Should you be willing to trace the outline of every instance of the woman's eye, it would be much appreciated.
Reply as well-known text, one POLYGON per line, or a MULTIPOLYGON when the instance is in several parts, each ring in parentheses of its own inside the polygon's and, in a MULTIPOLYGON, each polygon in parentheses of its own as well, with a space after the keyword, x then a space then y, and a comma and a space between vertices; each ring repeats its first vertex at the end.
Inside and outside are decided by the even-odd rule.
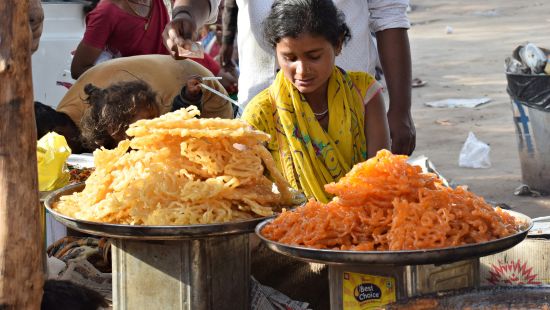
POLYGON ((288 62, 292 62, 296 61, 296 57, 294 56, 284 56, 284 60, 288 62))
POLYGON ((321 57, 321 55, 311 55, 308 57, 312 60, 319 60, 321 57))

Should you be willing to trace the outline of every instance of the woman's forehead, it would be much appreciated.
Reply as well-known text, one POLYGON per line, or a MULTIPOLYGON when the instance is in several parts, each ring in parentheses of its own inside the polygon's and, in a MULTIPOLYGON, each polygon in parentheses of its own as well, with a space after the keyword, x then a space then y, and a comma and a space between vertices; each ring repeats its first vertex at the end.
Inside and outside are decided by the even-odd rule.
POLYGON ((304 33, 295 38, 293 37, 284 37, 278 42, 276 47, 278 51, 283 52, 295 52, 293 51, 308 52, 318 50, 326 49, 328 47, 332 47, 332 45, 325 37, 318 35, 313 35, 309 33, 304 33))

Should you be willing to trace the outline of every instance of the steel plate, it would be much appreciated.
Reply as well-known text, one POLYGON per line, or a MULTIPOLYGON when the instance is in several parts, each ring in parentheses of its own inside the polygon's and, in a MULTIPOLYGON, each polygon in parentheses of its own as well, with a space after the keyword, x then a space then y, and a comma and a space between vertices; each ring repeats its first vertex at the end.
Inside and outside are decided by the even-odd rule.
POLYGON ((306 261, 328 264, 350 264, 352 265, 363 264, 396 265, 408 265, 441 264, 454 262, 472 258, 485 256, 504 251, 514 246, 524 240, 533 225, 532 220, 526 215, 513 211, 503 210, 516 218, 523 223, 520 228, 520 232, 510 236, 503 238, 482 243, 471 244, 455 247, 422 250, 396 251, 352 251, 317 249, 309 248, 284 244, 272 241, 264 237, 261 232, 264 226, 274 220, 268 219, 259 224, 256 228, 256 233, 267 246, 272 250, 278 253, 306 261))
POLYGON ((150 226, 142 225, 133 225, 113 224, 80 220, 66 216, 55 211, 52 207, 54 203, 58 201, 61 196, 69 195, 84 189, 85 183, 77 183, 54 191, 46 197, 45 203, 45 207, 50 214, 57 220, 69 228, 85 233, 101 236, 108 237, 128 239, 151 240, 173 240, 196 239, 224 235, 252 233, 258 223, 269 218, 264 217, 247 220, 215 224, 181 225, 150 226))

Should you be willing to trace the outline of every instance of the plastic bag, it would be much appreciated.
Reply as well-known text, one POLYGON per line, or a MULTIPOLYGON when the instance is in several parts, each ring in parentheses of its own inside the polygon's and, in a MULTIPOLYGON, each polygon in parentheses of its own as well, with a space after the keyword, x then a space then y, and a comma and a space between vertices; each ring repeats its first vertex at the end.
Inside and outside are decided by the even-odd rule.
POLYGON ((459 166, 469 168, 487 168, 491 167, 490 156, 489 158, 490 150, 490 146, 476 138, 473 132, 469 132, 469 135, 462 148, 459 157, 459 166))
POLYGON ((513 100, 527 106, 541 111, 550 112, 550 75, 544 74, 535 74, 538 72, 545 69, 545 65, 550 64, 547 59, 550 57, 550 50, 544 48, 540 48, 529 44, 525 46, 521 45, 514 50, 510 59, 506 60, 507 92, 513 100), (527 48, 529 45, 531 50, 536 52, 530 52, 539 55, 533 57, 534 63, 525 63, 524 59, 529 58, 524 54, 529 54, 527 48), (532 68, 536 68, 535 73, 532 72, 532 68))
POLYGON ((38 177, 40 191, 51 191, 63 187, 69 183, 70 174, 65 168, 65 163, 71 151, 64 137, 54 132, 50 132, 42 137, 37 144, 38 177))

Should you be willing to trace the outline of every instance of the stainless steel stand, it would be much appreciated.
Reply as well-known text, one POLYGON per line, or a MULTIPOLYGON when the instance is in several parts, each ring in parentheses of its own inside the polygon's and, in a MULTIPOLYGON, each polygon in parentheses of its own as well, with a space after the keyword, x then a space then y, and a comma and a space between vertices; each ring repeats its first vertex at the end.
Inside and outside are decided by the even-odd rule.
POLYGON ((115 239, 112 249, 113 267, 113 305, 115 310, 154 309, 200 310, 213 309, 247 309, 249 305, 249 288, 250 274, 248 233, 238 235, 220 236, 191 240, 169 241, 142 241, 123 239, 115 239))
POLYGON ((477 288, 479 284, 479 258, 440 265, 426 265, 404 266, 380 265, 329 265, 329 277, 331 310, 348 309, 378 309, 388 303, 396 301, 406 301, 408 298, 425 294, 453 289, 470 288, 477 288))

